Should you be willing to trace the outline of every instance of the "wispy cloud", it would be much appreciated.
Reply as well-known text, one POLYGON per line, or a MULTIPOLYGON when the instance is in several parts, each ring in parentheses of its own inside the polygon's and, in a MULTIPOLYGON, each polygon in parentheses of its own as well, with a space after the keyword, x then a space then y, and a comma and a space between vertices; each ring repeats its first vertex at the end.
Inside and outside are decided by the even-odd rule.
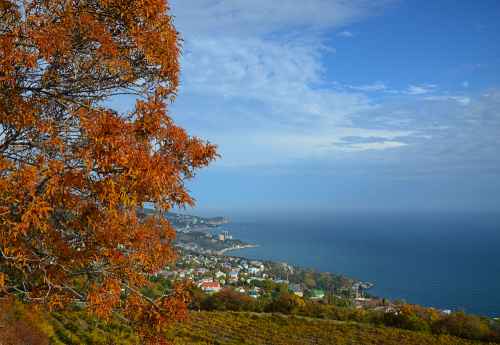
POLYGON ((337 36, 341 37, 348 38, 354 37, 354 35, 351 31, 345 30, 339 32, 338 31, 337 36))
POLYGON ((330 87, 330 83, 325 77, 325 67, 321 59, 332 53, 332 48, 324 44, 323 30, 335 29, 378 13, 392 1, 334 1, 313 0, 298 6, 296 1, 288 0, 277 2, 260 0, 251 3, 244 1, 221 2, 199 0, 191 2, 174 1, 172 5, 176 23, 183 34, 184 44, 182 85, 175 112, 183 115, 178 119, 194 131, 218 143, 224 158, 222 164, 233 165, 242 161, 257 162, 303 158, 319 154, 322 147, 335 141, 340 127, 348 126, 353 114, 377 107, 368 97, 354 89, 341 90, 330 87), (208 111, 215 115, 201 119, 197 113, 208 111), (238 140, 243 135, 247 140, 238 140))
POLYGON ((176 24, 187 37, 192 35, 221 34, 225 36, 232 35, 236 36, 247 35, 253 36, 282 31, 286 29, 294 30, 335 28, 344 26, 381 12, 387 6, 397 1, 394 0, 380 0, 376 1, 360 0, 345 1, 339 0, 311 0, 298 4, 296 0, 269 1, 265 0, 255 0, 251 2, 244 0, 221 1, 211 0, 192 0, 188 1, 174 0, 171 5, 176 18, 176 24))
POLYGON ((375 82, 375 83, 363 85, 353 86, 349 86, 350 89, 355 90, 366 92, 380 91, 384 91, 388 90, 388 88, 384 83, 380 82, 375 82))
POLYGON ((437 85, 431 84, 423 84, 421 85, 411 85, 407 88, 406 93, 410 95, 421 95, 431 93, 435 91, 436 91, 437 85))
POLYGON ((428 96, 423 98, 424 100, 435 101, 455 101, 460 104, 464 106, 469 105, 471 101, 471 98, 466 96, 462 96, 442 95, 438 95, 434 96, 428 96))
POLYGON ((319 122, 332 125, 343 121, 354 112, 367 109, 373 106, 365 96, 359 94, 332 90, 323 86, 324 81, 322 75, 323 67, 319 61, 319 47, 311 43, 293 43, 271 42, 257 38, 247 40, 243 42, 237 39, 227 38, 218 40, 202 39, 195 39, 190 42, 190 49, 185 55, 183 63, 185 76, 182 91, 197 97, 218 97, 221 103, 227 111, 244 104, 255 110, 255 119, 264 117, 272 123, 275 120, 292 125, 319 122))
POLYGON ((411 166, 415 160, 431 165, 455 167, 465 160, 480 156, 484 160, 493 160, 492 148, 499 145, 500 123, 498 119, 498 93, 492 91, 486 96, 476 98, 461 92, 451 93, 432 83, 411 84, 405 87, 393 87, 387 79, 358 85, 336 82, 328 78, 324 60, 332 56, 332 47, 326 44, 324 33, 328 30, 341 33, 345 26, 379 12, 391 2, 315 0, 298 5, 294 0, 276 2, 260 0, 252 2, 238 0, 227 2, 202 0, 184 1, 177 0, 172 3, 175 20, 184 38, 182 86, 173 112, 178 120, 192 132, 218 144, 223 157, 218 166, 269 165, 308 160, 337 161, 343 157, 357 157, 365 162, 391 162, 395 165, 411 166))
POLYGON ((370 136, 366 137, 358 136, 351 136, 347 137, 342 137, 339 141, 334 143, 335 146, 341 149, 351 151, 379 150, 383 150, 391 148, 395 148, 407 145, 406 143, 395 140, 391 140, 394 138, 380 137, 370 136))

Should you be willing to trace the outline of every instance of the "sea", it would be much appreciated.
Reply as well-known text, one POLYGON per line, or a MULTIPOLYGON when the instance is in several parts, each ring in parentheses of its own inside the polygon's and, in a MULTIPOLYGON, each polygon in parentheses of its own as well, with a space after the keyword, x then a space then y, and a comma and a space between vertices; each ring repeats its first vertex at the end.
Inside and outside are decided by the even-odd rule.
POLYGON ((471 313, 493 317, 500 317, 500 214, 484 213, 415 213, 393 212, 346 212, 334 214, 324 213, 295 215, 265 216, 243 219, 233 219, 231 223, 223 226, 220 230, 228 230, 234 237, 259 246, 228 252, 229 255, 266 260, 281 261, 308 268, 340 274, 376 284, 368 292, 374 295, 442 309, 461 310, 471 313))

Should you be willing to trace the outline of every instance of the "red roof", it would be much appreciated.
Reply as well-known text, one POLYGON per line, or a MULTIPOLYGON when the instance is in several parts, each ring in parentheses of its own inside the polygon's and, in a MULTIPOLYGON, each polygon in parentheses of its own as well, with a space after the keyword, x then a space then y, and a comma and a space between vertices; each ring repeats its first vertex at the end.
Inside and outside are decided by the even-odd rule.
POLYGON ((221 287, 219 283, 220 282, 203 282, 201 285, 202 288, 209 289, 217 289, 221 287))

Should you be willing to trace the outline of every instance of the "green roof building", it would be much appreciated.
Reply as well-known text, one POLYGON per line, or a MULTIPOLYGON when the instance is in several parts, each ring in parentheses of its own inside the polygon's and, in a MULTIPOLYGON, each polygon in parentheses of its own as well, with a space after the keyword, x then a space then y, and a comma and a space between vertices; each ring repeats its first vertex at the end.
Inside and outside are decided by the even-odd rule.
POLYGON ((325 295, 324 291, 320 289, 312 289, 310 292, 310 299, 323 299, 325 295))

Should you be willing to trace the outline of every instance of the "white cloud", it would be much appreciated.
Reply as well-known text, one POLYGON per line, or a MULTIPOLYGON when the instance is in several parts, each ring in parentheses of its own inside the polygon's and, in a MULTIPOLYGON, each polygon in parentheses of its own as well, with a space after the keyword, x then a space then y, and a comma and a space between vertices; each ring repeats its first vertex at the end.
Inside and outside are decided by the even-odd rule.
POLYGON ((398 95, 406 95, 417 96, 432 93, 437 91, 437 85, 433 84, 428 84, 410 85, 405 89, 396 89, 390 88, 383 82, 378 81, 370 84, 360 85, 347 85, 343 88, 347 89, 365 92, 381 92, 389 94, 398 95))
POLYGON ((227 1, 221 0, 176 0, 171 2, 172 11, 176 17, 175 23, 185 35, 221 34, 225 36, 257 35, 265 33, 276 32, 289 28, 296 29, 319 29, 340 27, 352 23, 379 12, 395 0, 353 0, 349 1, 337 0, 309 0, 305 2, 298 2, 294 0, 283 0, 279 1, 259 0, 250 1, 244 0, 231 0, 227 1))
POLYGON ((344 30, 342 31, 338 33, 337 32, 337 36, 341 37, 348 38, 354 37, 354 34, 351 32, 347 30, 344 30))
POLYGON ((320 42, 296 43, 278 42, 255 38, 249 39, 243 42, 233 38, 222 38, 218 39, 192 39, 183 60, 184 72, 184 82, 180 92, 198 97, 219 97, 221 104, 226 104, 226 111, 230 111, 232 106, 228 103, 251 104, 255 111, 255 118, 264 117, 291 124, 332 125, 345 121, 348 116, 356 112, 369 109, 374 106, 366 97, 358 93, 332 90, 323 86, 323 67, 320 62, 320 42))
POLYGON ((384 141, 382 142, 370 143, 366 143, 352 144, 347 147, 343 148, 343 150, 348 151, 358 151, 379 150, 383 150, 402 147, 408 145, 405 143, 394 141, 384 141))
POLYGON ((388 89, 386 85, 384 83, 380 82, 375 82, 375 83, 363 85, 355 86, 349 86, 350 89, 366 92, 385 91, 389 90, 388 89))
POLYGON ((465 96, 456 96, 444 95, 441 95, 437 96, 428 96, 423 98, 424 100, 437 101, 455 101, 461 105, 466 106, 470 104, 471 100, 469 97, 465 96))
MULTIPOLYGON (((340 28, 376 12, 390 1, 383 1, 373 6, 374 1, 362 0, 355 1, 315 0, 301 3, 291 0, 277 2, 258 0, 251 2, 241 0, 225 1, 194 0, 189 2, 176 0, 172 5, 175 21, 184 38, 184 50, 182 64, 182 83, 174 114, 180 114, 179 120, 192 132, 218 144, 223 158, 218 164, 227 166, 265 164, 315 157, 329 157, 348 152, 377 151, 410 146, 403 138, 413 135, 413 131, 376 127, 362 126, 352 122, 356 116, 365 117, 383 107, 370 99, 366 93, 375 92, 414 95, 425 95, 436 90, 436 85, 410 85, 406 90, 392 90, 380 81, 364 85, 332 87, 331 81, 326 80, 323 59, 332 49, 323 45, 321 30, 340 28), (346 143, 342 138, 355 135, 363 138, 380 137, 378 141, 346 143)), ((402 123, 403 119, 391 116, 390 123, 402 123)))
POLYGON ((405 93, 406 93, 410 95, 420 95, 430 93, 435 91, 437 86, 438 85, 430 84, 424 84, 420 85, 410 85, 407 89, 405 93))
POLYGON ((414 131, 374 129, 367 129, 348 127, 324 127, 304 130, 281 128, 264 128, 260 130, 249 129, 244 133, 240 131, 217 132, 212 138, 219 146, 222 159, 218 165, 228 167, 255 165, 266 165, 281 162, 288 162, 313 159, 328 160, 338 158, 347 153, 354 154, 373 150, 377 151, 407 146, 401 139, 413 135, 414 131), (353 136, 366 139, 358 142, 346 142, 344 138, 353 136), (376 136, 379 140, 375 142, 368 140, 376 136))

